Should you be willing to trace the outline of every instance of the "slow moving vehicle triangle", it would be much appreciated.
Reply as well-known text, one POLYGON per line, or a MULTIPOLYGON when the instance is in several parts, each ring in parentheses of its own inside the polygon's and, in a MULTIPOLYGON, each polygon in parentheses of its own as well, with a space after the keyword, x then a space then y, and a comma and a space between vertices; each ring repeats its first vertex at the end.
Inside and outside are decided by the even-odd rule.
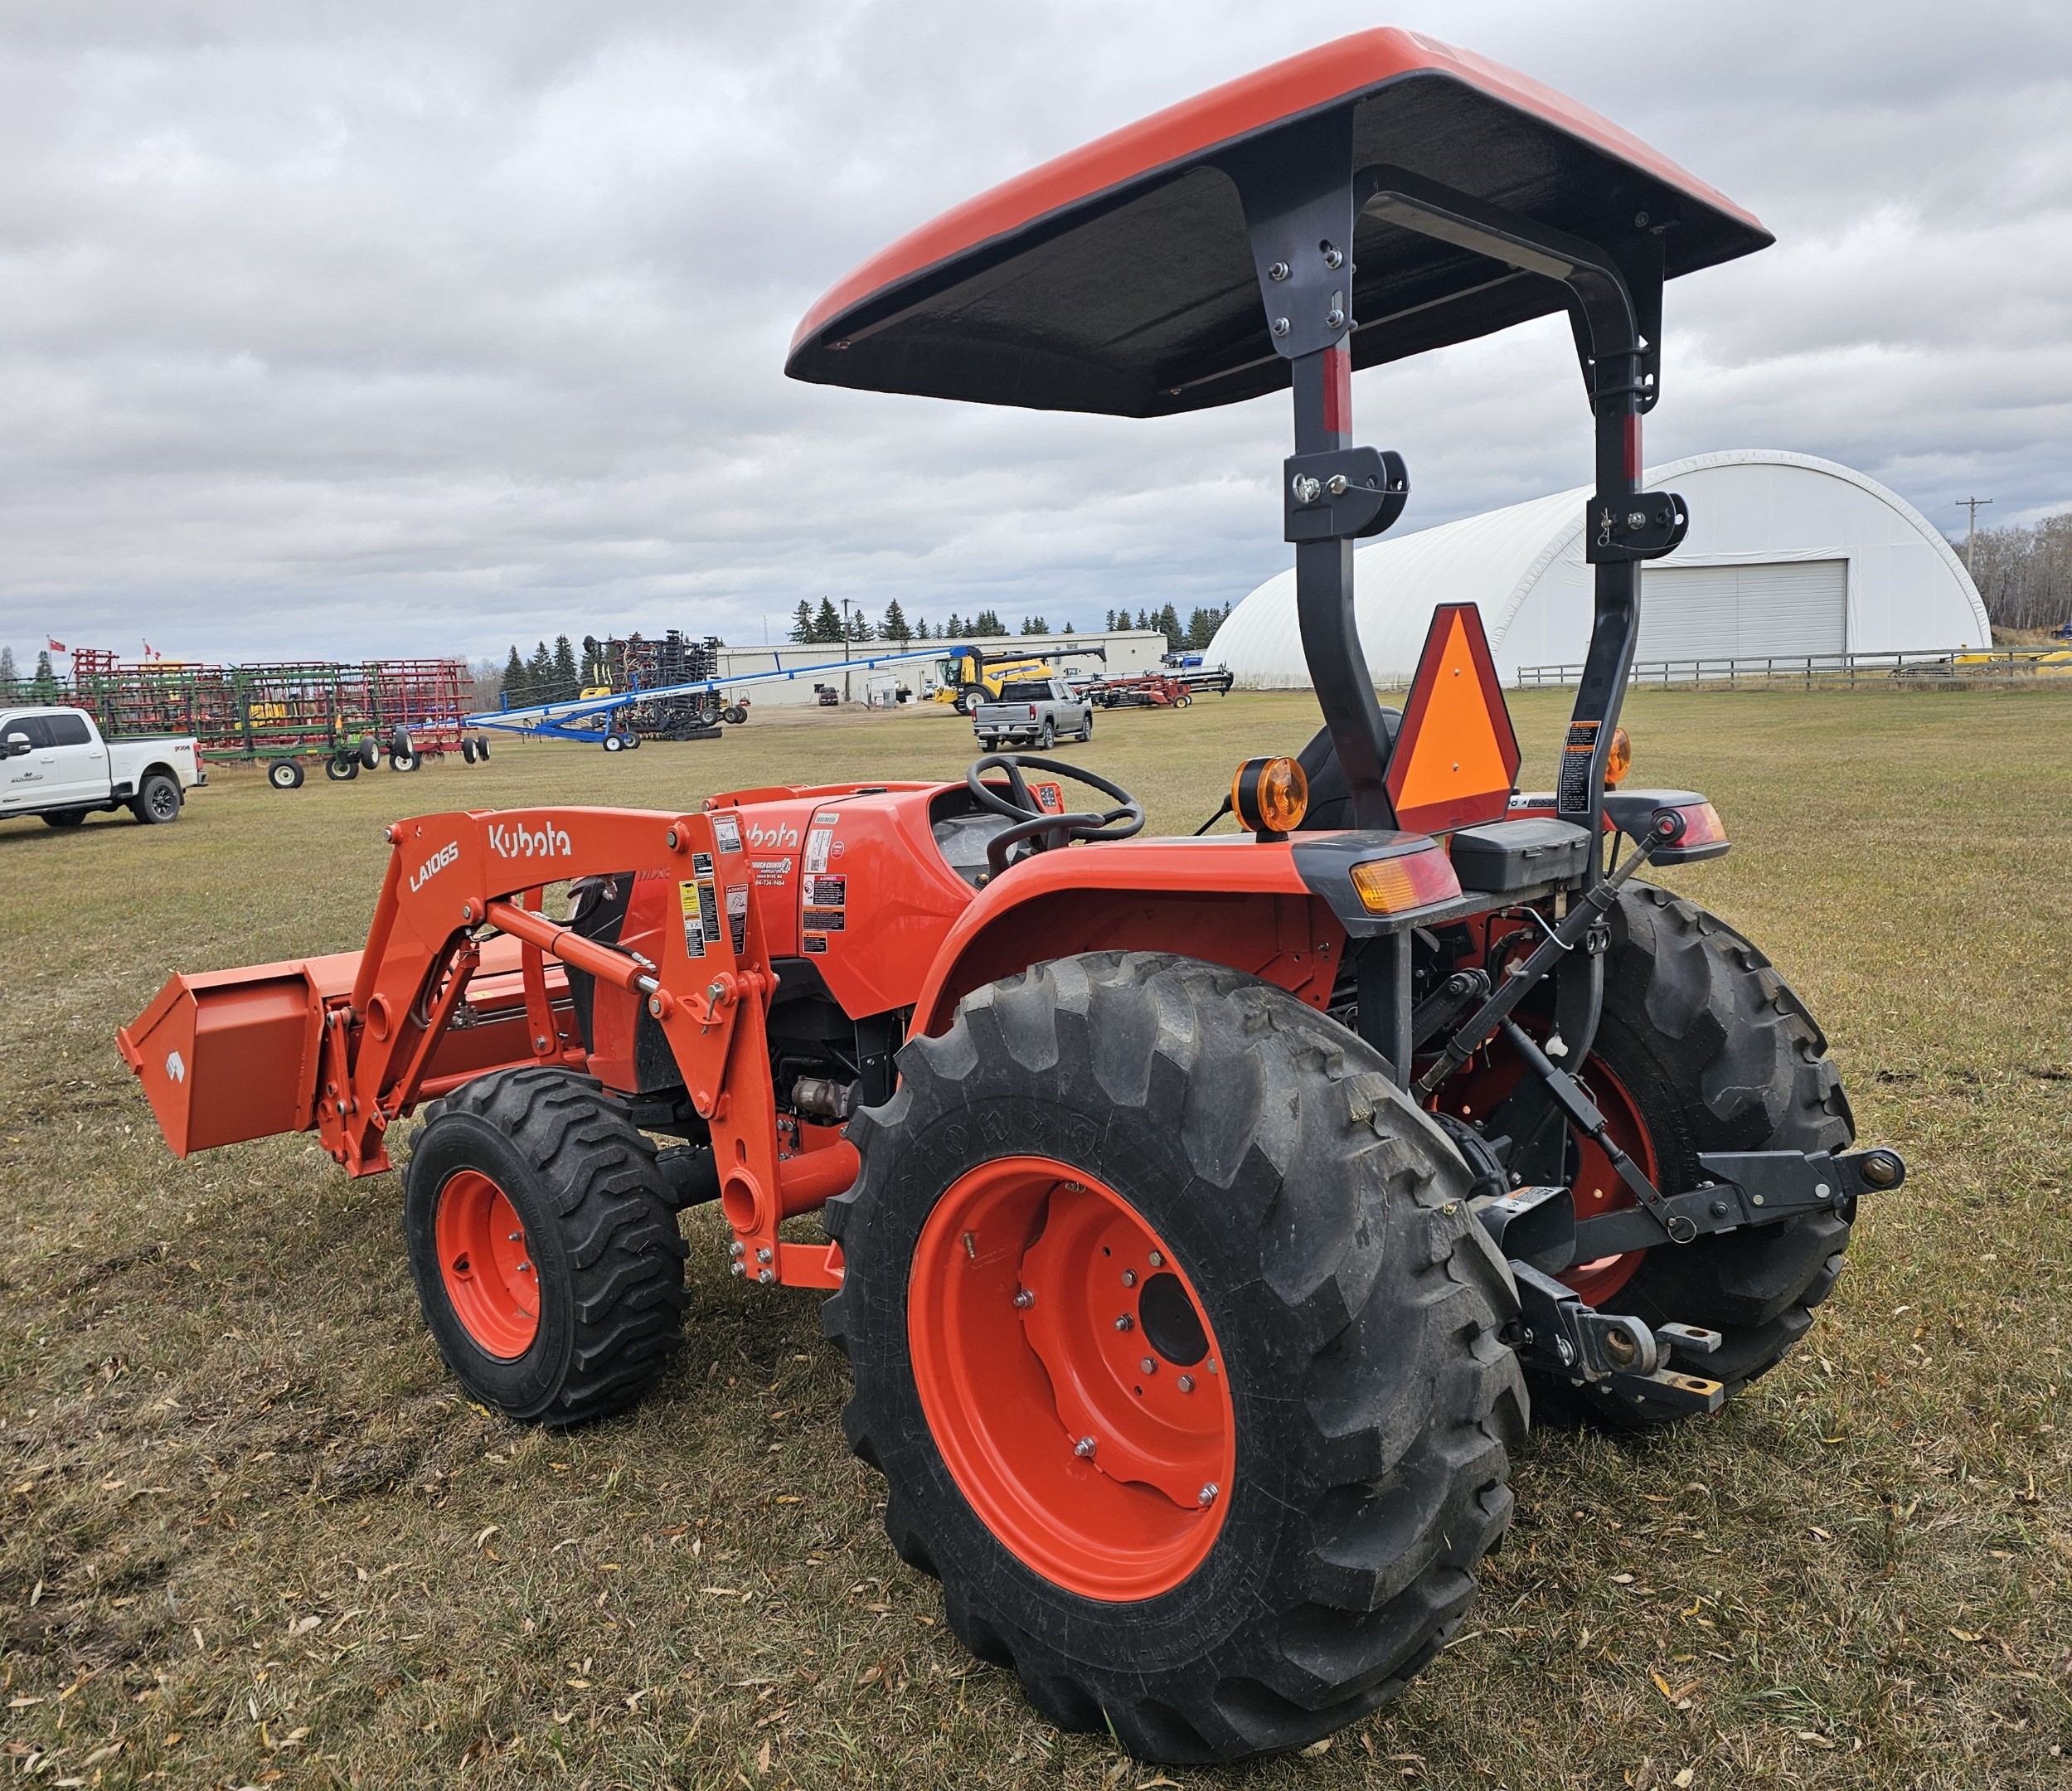
POLYGON ((1476 605, 1466 604, 1436 607, 1385 779, 1400 827, 1410 831, 1434 831, 1500 818, 1505 814, 1520 761, 1520 753, 1476 605))

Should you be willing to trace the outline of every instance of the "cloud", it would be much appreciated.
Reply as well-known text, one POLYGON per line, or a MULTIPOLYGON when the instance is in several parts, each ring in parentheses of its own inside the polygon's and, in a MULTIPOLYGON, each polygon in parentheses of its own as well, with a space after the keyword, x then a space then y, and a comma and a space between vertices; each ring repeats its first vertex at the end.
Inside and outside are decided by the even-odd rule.
MULTIPOLYGON (((1313 41, 1301 17, 1227 2, 977 9, 939 0, 747 8, 707 3, 136 3, 10 12, 0 50, 0 638, 157 645, 191 657, 494 652, 514 638, 677 625, 750 642, 822 593, 935 616, 987 605, 1089 623, 1109 607, 1230 601, 1283 563, 1274 487, 1287 432, 1283 399, 1151 424, 982 410, 802 386, 781 377, 790 329, 822 289, 905 229, 1035 161, 1313 41)), ((1973 489, 2011 521, 2071 503, 2072 27, 2046 7, 1837 7, 1517 4, 1405 6, 1396 20, 1510 61, 1617 118, 1764 216, 1779 246, 1672 289, 1665 403, 1650 423, 1650 458, 1751 444, 1829 454, 1887 480, 1946 527, 1973 489)), ((1410 456, 1419 526, 1576 483, 1588 464, 1579 387, 1561 328, 1549 322, 1357 379, 1361 434, 1410 456)))

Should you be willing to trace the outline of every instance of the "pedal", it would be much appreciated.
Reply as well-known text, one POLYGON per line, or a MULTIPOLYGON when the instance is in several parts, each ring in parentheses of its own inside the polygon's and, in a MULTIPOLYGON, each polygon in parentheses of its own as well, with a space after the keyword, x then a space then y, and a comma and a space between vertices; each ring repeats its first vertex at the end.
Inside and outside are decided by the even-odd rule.
POLYGON ((1717 1353, 1723 1345, 1724 1337, 1718 1332, 1683 1323, 1672 1323, 1653 1327, 1655 1336, 1675 1357, 1696 1367, 1706 1366, 1706 1359, 1717 1353))
POLYGON ((1594 1385, 1601 1397, 1638 1407, 1652 1407, 1663 1413, 1679 1415, 1708 1415, 1719 1410, 1726 1397, 1723 1384, 1716 1381, 1663 1368, 1647 1376, 1618 1374, 1594 1385))

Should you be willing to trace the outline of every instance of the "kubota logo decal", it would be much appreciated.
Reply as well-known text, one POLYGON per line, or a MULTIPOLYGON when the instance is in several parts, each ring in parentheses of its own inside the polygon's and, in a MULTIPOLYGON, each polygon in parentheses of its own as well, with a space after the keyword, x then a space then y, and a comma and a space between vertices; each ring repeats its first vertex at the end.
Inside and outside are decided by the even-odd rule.
POLYGON ((751 823, 747 831, 747 837, 750 845, 756 847, 783 849, 798 846, 800 835, 797 828, 779 824, 766 828, 759 823, 751 823))
POLYGON ((424 862, 412 876, 410 887, 413 894, 441 871, 457 861, 459 855, 458 842, 446 845, 424 862))
POLYGON ((522 825, 510 826, 493 824, 488 835, 490 846, 498 855, 509 858, 562 856, 574 856, 570 835, 548 823, 534 831, 522 825))

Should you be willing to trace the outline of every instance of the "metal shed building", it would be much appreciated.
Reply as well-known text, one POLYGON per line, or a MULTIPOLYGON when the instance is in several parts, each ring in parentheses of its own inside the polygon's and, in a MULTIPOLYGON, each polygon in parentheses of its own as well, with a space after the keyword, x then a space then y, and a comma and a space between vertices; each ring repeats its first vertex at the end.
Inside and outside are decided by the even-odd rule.
MULTIPOLYGON (((1948 649, 1991 643, 1986 610, 1961 561, 1940 534, 1904 499, 1861 473, 1833 463, 1782 450, 1747 449, 1696 456, 1649 469, 1649 487, 1680 492, 1691 506, 1691 531, 1674 556, 1644 567, 1638 663, 1948 649)), ((1399 687, 1410 678, 1435 604, 1468 600, 1478 604, 1501 676, 1514 682, 1520 668, 1579 664, 1589 639, 1592 572, 1584 558, 1584 488, 1581 488, 1365 546, 1355 554, 1360 633, 1376 685, 1399 687)), ((1208 651, 1245 685, 1306 686, 1291 569, 1260 585, 1237 605, 1208 651)))

